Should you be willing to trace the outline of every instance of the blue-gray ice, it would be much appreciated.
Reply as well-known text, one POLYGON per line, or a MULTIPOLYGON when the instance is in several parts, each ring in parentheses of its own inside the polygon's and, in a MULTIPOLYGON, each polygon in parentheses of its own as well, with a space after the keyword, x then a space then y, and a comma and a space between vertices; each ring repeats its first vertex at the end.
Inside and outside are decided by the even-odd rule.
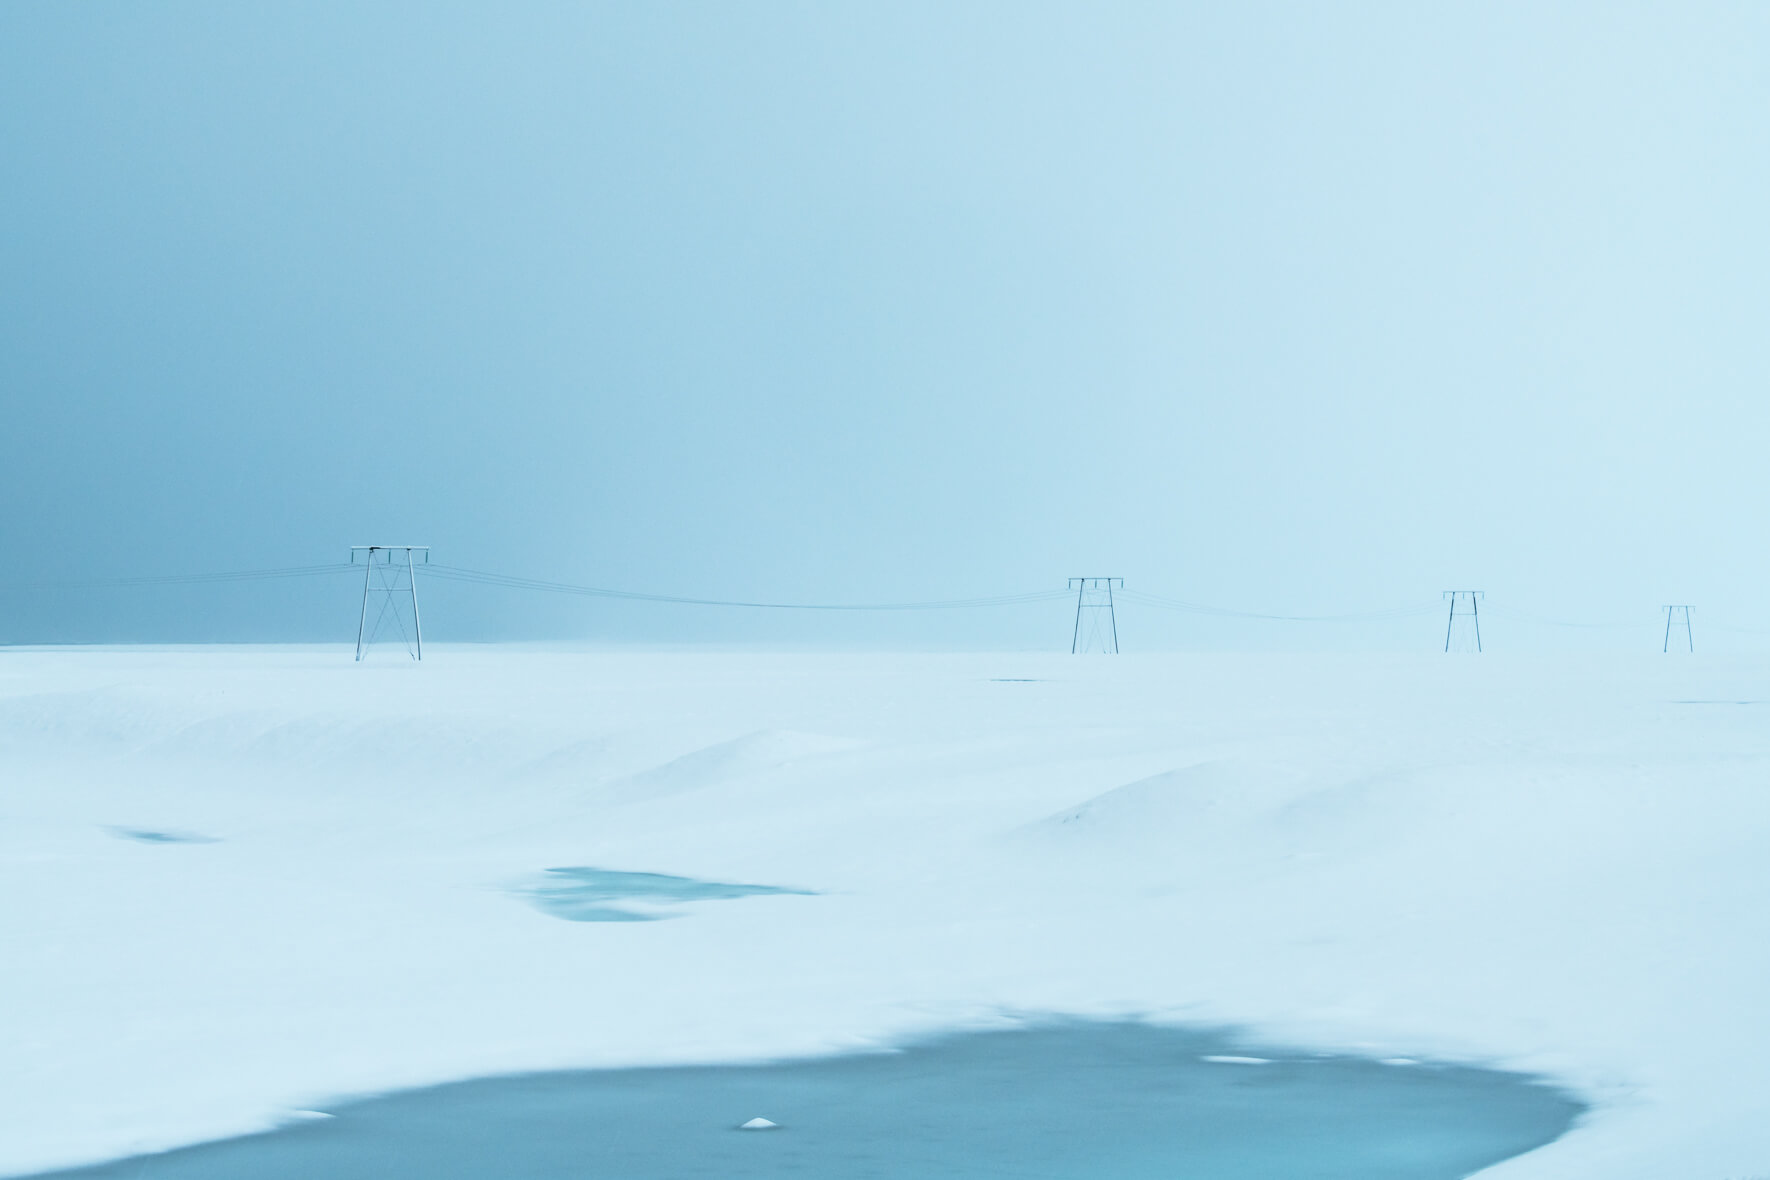
POLYGON ((761 895, 808 895, 813 891, 775 886, 714 882, 663 874, 609 870, 590 867, 548 868, 546 880, 526 892, 535 905, 550 915, 568 920, 588 922, 623 922, 652 921, 672 915, 651 907, 699 901, 728 900, 761 895), (614 903, 639 903, 642 909, 614 903))
POLYGON ((1277 1054, 1217 1033, 1118 1024, 1065 1023, 1038 1028, 960 1035, 891 1052, 748 1066, 673 1067, 519 1076, 446 1085, 333 1108, 334 1117, 263 1134, 58 1174, 64 1180, 311 1180, 465 1180, 646 1180, 796 1176, 827 1180, 1022 1178, 1029 1180, 1148 1180, 1196 1177, 1212 1180, 1451 1180, 1554 1140, 1583 1110, 1570 1096, 1519 1075, 1463 1067, 1386 1065, 1357 1058, 1277 1054), (780 1124, 765 1134, 737 1129, 755 1116, 780 1124))

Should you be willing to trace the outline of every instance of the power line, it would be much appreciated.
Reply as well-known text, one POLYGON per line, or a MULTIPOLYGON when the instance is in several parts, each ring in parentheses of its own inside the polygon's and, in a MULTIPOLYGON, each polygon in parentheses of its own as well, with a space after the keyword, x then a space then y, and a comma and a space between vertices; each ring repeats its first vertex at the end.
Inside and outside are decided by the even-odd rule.
MULTIPOLYGON (((974 598, 890 603, 819 603, 730 600, 658 594, 551 581, 436 564, 427 565, 426 575, 453 581, 543 592, 670 604, 789 610, 853 611, 895 611, 976 608, 1015 605, 1069 597, 1067 590, 1052 590, 974 598)), ((77 579, 0 584, 0 590, 16 591, 121 588, 256 581, 355 572, 362 563, 338 563, 310 566, 97 579, 77 579)))
MULTIPOLYGON (((782 611, 858 612, 902 612, 1001 608, 1073 598, 1075 587, 979 597, 916 601, 844 603, 728 599, 652 593, 548 580, 438 564, 426 565, 426 575, 440 580, 514 590, 663 604, 782 611)), ((0 583, 0 593, 225 584, 321 577, 357 571, 351 562, 175 574, 0 583)), ((1329 614, 1294 614, 1236 609, 1123 588, 1121 582, 1114 587, 1117 598, 1128 603, 1208 617, 1303 623, 1344 623, 1381 622, 1411 618, 1443 610, 1443 605, 1402 605, 1376 611, 1329 614)), ((1588 622, 1541 616, 1511 606, 1490 607, 1493 615, 1546 626, 1592 630, 1638 628, 1650 625, 1645 621, 1588 622)), ((1766 634, 1765 629, 1713 624, 1715 630, 1744 634, 1766 634)), ((1456 609, 1451 622, 1463 621, 1464 610, 1456 609)))
POLYGON ((856 612, 961 609, 1016 605, 1069 597, 1066 590, 1040 591, 980 598, 888 603, 819 603, 713 599, 648 593, 519 577, 432 563, 426 570, 427 576, 462 582, 570 595, 672 604, 779 610, 848 611, 856 612))
POLYGON ((100 579, 66 580, 7 584, 0 588, 8 590, 54 590, 218 583, 320 576, 350 571, 352 567, 347 562, 322 565, 266 569, 100 579))
POLYGON ((1440 607, 1434 605, 1404 606, 1373 612, 1327 615, 1298 615, 1245 611, 1197 603, 1130 590, 1121 590, 1120 594, 1125 600, 1159 608, 1209 616, 1295 622, 1338 622, 1379 621, 1412 617, 1436 612, 1440 607))
POLYGON ((1540 625, 1584 629, 1619 629, 1650 626, 1646 621, 1586 622, 1559 619, 1541 616, 1510 607, 1490 607, 1490 614, 1532 622, 1540 625))

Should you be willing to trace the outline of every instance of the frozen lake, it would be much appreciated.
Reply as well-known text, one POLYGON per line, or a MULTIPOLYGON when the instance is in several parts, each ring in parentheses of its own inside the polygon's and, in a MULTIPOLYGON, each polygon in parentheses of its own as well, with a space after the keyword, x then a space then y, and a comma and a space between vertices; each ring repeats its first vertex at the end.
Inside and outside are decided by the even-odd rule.
MULTIPOLYGON (((916 1152, 995 1161, 1022 1149, 1041 1167, 1098 1162, 1104 1145, 1146 1163, 1180 1146, 1211 1161, 1168 1174, 1232 1175, 1215 1150, 1289 1177, 1307 1162, 1377 1176, 1376 1155, 1428 1177, 1487 1167, 1482 1180, 1713 1180, 1770 1175, 1770 1061, 1751 1049, 1769 1037, 1770 735, 1761 705, 1770 668, 1764 659, 1274 656, 610 652, 438 646, 421 666, 333 649, 61 650, 8 652, 0 674, 0 1176, 137 1161, 117 1177, 220 1161, 218 1175, 275 1175, 269 1162, 226 1162, 264 1148, 301 1176, 344 1174, 300 1154, 437 1122, 462 1133, 553 1109, 600 1150, 746 1152, 677 1175, 804 1162, 804 1176, 841 1175, 825 1150, 889 1152, 925 1174, 958 1174, 916 1152), (1122 1083, 1087 1090, 1089 1040, 972 1040, 900 1055, 867 1056, 954 1030, 1011 1028, 1033 1018, 1234 1030, 1273 1054, 1145 1036, 1156 1063, 1114 1065, 1122 1083), (255 1140, 314 1108, 340 1116, 255 1140), (785 1126, 757 1137, 728 1129, 757 1115, 785 1126), (1372 1064, 1403 1057, 1503 1072, 1372 1064), (1265 1066, 1200 1061, 1242 1054, 1285 1059, 1265 1066), (1560 1092, 1590 1108, 1559 1138, 1569 1110, 1560 1092)), ((503 1161, 553 1135, 485 1133, 503 1161)), ((588 1145, 554 1158, 591 1175, 588 1145)), ((465 1148, 431 1137, 447 1159, 470 1167, 465 1148)))
POLYGON ((1272 1053, 1214 1035, 1128 1023, 1072 1024, 955 1036, 901 1050, 751 1066, 653 1068, 542 1074, 473 1081, 387 1096, 336 1108, 334 1118, 298 1122, 280 1130, 55 1175, 86 1180, 309 1180, 431 1180, 473 1177, 532 1180, 806 1176, 829 1180, 869 1177, 1171 1178, 1331 1180, 1450 1180, 1555 1139, 1581 1111, 1567 1095, 1518 1075, 1478 1069, 1272 1053), (780 1124, 762 1132, 736 1129, 754 1116, 780 1124))

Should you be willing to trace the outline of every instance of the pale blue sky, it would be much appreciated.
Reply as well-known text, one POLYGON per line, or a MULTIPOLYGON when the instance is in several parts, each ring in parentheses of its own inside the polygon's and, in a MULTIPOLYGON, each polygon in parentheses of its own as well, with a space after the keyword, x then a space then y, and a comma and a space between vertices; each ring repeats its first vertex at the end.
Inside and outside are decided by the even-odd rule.
MULTIPOLYGON (((15 3, 0 9, 0 376, 9 460, 0 467, 6 581, 316 564, 367 541, 426 542, 450 564, 681 595, 850 600, 947 598, 1057 587, 1072 573, 1121 573, 1134 588, 1257 611, 1334 613, 1434 601, 1443 587, 1482 586, 1493 603, 1569 618, 1645 620, 1665 601, 1698 602, 1702 620, 1752 625, 1765 557, 1770 155, 1770 8, 1753 4, 320 4, 15 3)), ((1016 645, 1067 642, 1063 607, 865 620, 616 605, 438 586, 432 635, 1016 645)), ((356 607, 347 582, 0 595, 0 640, 349 638, 356 607)), ((1432 621, 1335 631, 1146 614, 1126 627, 1143 645, 1427 645, 1432 621)), ((1560 633, 1518 630, 1514 643, 1561 644, 1560 633)))

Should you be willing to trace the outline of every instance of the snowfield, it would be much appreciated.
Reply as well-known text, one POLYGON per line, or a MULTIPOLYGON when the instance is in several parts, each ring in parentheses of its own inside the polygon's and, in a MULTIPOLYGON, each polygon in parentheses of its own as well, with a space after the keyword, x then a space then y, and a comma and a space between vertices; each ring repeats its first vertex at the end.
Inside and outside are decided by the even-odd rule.
POLYGON ((389 651, 358 667, 341 649, 10 650, 0 659, 0 1173, 22 1173, 250 1131, 323 1111, 340 1097, 479 1075, 550 1068, 750 1060, 829 1052, 1047 1013, 1244 1027, 1254 1043, 1494 1065, 1546 1075, 1594 1105, 1563 1140, 1483 1173, 1498 1180, 1727 1180, 1770 1171, 1770 659, 1713 657, 852 655, 652 652, 443 647, 418 666, 389 651))

